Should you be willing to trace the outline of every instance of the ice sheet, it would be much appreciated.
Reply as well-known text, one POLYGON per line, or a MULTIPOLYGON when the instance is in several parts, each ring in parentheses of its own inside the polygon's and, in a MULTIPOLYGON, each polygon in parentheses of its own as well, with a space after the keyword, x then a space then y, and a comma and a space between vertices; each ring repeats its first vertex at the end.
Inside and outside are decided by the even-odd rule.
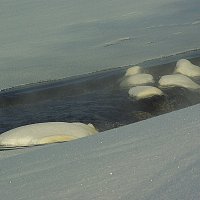
MULTIPOLYGON (((56 0, 43 1, 35 0, 0 0, 0 89, 28 83, 71 76, 124 65, 134 64, 149 59, 186 51, 192 49, 198 49, 200 45, 199 35, 200 29, 199 0, 151 0, 147 1, 133 0, 104 0, 100 1, 86 0, 68 1, 56 0)), ((128 200, 138 199, 145 200, 200 199, 199 187, 200 183, 200 162, 199 158, 200 150, 200 139, 199 135, 200 125, 200 104, 188 108, 144 121, 108 131, 97 135, 66 143, 24 149, 5 151, 0 151, 0 200, 43 200, 69 199, 73 200, 84 199, 91 200, 98 199, 109 200, 124 199, 128 200)))
POLYGON ((4 151, 0 152, 0 192, 1 200, 22 199, 40 200, 45 199, 53 200, 58 199, 105 199, 131 199, 155 200, 168 199, 180 199, 184 200, 200 198, 199 186, 200 182, 199 170, 200 162, 199 158, 200 148, 200 140, 199 133, 200 127, 199 118, 200 106, 196 105, 185 109, 167 114, 141 122, 108 131, 95 136, 92 136, 67 143, 57 144, 12 151, 4 151))
POLYGON ((85 0, 84 2, 80 0, 73 1, 53 0, 44 1, 22 0, 0 0, 0 25, 1 29, 0 34, 0 89, 28 83, 37 82, 43 80, 56 79, 79 74, 83 74, 99 70, 132 64, 153 58, 173 54, 187 50, 199 48, 200 46, 199 34, 200 30, 199 0, 150 0, 145 2, 138 0, 105 0, 101 1, 85 0))

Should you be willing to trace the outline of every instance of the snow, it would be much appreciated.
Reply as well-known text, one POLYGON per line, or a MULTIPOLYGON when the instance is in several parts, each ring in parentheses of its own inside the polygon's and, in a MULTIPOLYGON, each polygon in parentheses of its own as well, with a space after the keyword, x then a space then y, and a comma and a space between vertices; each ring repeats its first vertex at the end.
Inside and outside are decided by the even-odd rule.
POLYGON ((0 89, 11 87, 23 84, 55 79, 93 72, 110 68, 134 64, 150 59, 174 54, 194 49, 198 49, 200 45, 199 36, 200 29, 199 16, 199 10, 200 4, 199 0, 151 0, 147 1, 135 0, 114 0, 110 1, 106 0, 100 1, 85 0, 84 3, 80 0, 73 1, 53 0, 44 1, 24 0, 0 0, 0 25, 1 29, 0 36, 0 89))
MULTIPOLYGON (((100 1, 84 0, 70 1, 56 0, 43 1, 23 0, 0 0, 0 71, 0 89, 11 87, 18 85, 46 80, 73 76, 120 66, 133 65, 146 60, 174 54, 200 48, 199 34, 200 30, 199 15, 200 0, 151 0, 147 1, 135 0, 104 0, 100 1)), ((98 134, 69 142, 7 151, 0 151, 0 200, 47 200, 66 199, 75 200, 79 199, 96 200, 136 199, 147 200, 200 199, 199 187, 200 183, 200 139, 199 135, 200 125, 200 104, 188 108, 98 134)))
POLYGON ((174 112, 133 124, 92 136, 66 143, 48 145, 44 146, 10 151, 4 151, 0 153, 0 163, 1 167, 0 176, 0 192, 2 200, 13 199, 47 199, 51 200, 60 199, 138 199, 146 200, 175 199, 199 199, 200 195, 199 190, 200 179, 199 174, 200 164, 199 155, 200 151, 199 146, 200 141, 199 132, 200 127, 199 118, 200 106, 196 105, 179 111, 174 112))

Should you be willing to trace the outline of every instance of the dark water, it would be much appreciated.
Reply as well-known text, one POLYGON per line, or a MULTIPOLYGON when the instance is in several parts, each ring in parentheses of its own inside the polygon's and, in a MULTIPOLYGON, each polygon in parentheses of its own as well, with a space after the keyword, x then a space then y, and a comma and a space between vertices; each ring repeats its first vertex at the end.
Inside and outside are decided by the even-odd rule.
MULTIPOLYGON (((163 90, 166 95, 163 97, 156 97, 144 100, 136 101, 128 96, 128 90, 119 88, 120 80, 123 76, 127 67, 125 67, 77 77, 55 81, 20 87, 7 90, 0 93, 0 133, 4 132, 13 128, 33 123, 58 121, 92 123, 100 131, 102 131, 129 124, 152 117, 200 103, 200 91, 196 92, 181 88, 176 88, 163 90)), ((144 63, 145 67, 145 72, 152 74, 156 81, 155 85, 157 86, 157 82, 162 75, 168 74, 172 73, 176 62, 162 64, 144 63)), ((195 64, 200 65, 200 60, 198 56, 197 58, 189 59, 195 64)), ((197 79, 196 82, 200 83, 197 79)))

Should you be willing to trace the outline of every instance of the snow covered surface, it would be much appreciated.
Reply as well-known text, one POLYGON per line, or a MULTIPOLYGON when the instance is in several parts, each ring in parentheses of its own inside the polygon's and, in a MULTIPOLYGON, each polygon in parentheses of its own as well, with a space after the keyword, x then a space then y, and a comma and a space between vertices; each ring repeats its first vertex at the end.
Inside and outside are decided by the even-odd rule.
POLYGON ((150 0, 146 1, 136 0, 103 0, 99 1, 87 0, 69 0, 65 1, 61 0, 50 0, 46 1, 32 0, 0 0, 0 89, 22 84, 37 82, 43 80, 55 79, 93 72, 99 70, 138 63, 145 60, 173 54, 200 47, 199 33, 200 31, 200 16, 199 12, 200 0, 150 0))
MULTIPOLYGON (((74 1, 52 0, 45 1, 33 0, 0 0, 0 89, 43 80, 55 79, 93 72, 99 70, 138 63, 145 60, 164 56, 199 48, 200 44, 199 36, 200 28, 199 0, 150 0, 146 1, 136 0, 105 0, 99 1, 87 0, 83 1, 79 0, 74 1)), ((17 200, 21 199, 28 200, 84 199, 91 200, 98 199, 108 200, 125 199, 129 200, 136 199, 145 200, 200 199, 199 187, 200 183, 200 139, 199 135, 200 125, 200 104, 192 107, 133 124, 92 136, 70 142, 16 150, 0 151, 0 200, 17 200)))
POLYGON ((188 108, 143 121, 99 134, 70 142, 17 150, 3 151, 0 152, 0 190, 1 200, 24 199, 38 200, 47 199, 51 200, 62 199, 69 199, 73 200, 84 199, 90 200, 99 199, 107 200, 114 199, 166 200, 179 199, 183 200, 194 199, 196 200, 200 198, 200 193, 199 189, 200 181, 200 139, 199 135, 200 125, 200 105, 196 105, 188 108))

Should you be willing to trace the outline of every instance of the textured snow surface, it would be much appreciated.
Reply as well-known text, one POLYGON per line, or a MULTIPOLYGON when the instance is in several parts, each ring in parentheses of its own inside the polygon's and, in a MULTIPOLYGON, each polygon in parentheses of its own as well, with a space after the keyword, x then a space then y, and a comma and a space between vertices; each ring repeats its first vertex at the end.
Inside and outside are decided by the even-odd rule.
POLYGON ((200 46, 199 34, 200 30, 199 0, 150 0, 146 1, 136 0, 103 0, 99 1, 87 0, 66 1, 60 0, 50 0, 46 1, 32 0, 0 0, 0 89, 28 83, 37 82, 43 80, 55 79, 93 72, 99 70, 138 63, 150 59, 183 52, 187 50, 199 48, 200 46))
POLYGON ((179 199, 184 200, 193 199, 198 200, 200 197, 199 187, 200 183, 200 118, 200 105, 198 105, 130 125, 115 129, 99 134, 67 143, 55 144, 18 150, 0 151, 0 190, 1 200, 23 199, 38 200, 47 199, 51 200, 62 199, 69 199, 73 200, 84 199, 90 200, 99 199, 108 200, 112 199, 166 200, 179 199))
MULTIPOLYGON (((99 1, 87 0, 66 1, 58 0, 41 1, 37 0, 0 0, 0 89, 43 80, 55 79, 92 72, 99 70, 138 63, 150 59, 164 56, 199 48, 200 44, 199 36, 200 28, 199 0, 150 0, 146 1, 136 0, 103 0, 99 1)), ((102 133, 67 143, 55 144, 18 150, 0 151, 0 200, 57 200, 64 199, 77 200, 81 199, 94 200, 171 200, 175 199, 188 200, 200 200, 199 188, 200 182, 200 104, 192 107, 102 133)))

